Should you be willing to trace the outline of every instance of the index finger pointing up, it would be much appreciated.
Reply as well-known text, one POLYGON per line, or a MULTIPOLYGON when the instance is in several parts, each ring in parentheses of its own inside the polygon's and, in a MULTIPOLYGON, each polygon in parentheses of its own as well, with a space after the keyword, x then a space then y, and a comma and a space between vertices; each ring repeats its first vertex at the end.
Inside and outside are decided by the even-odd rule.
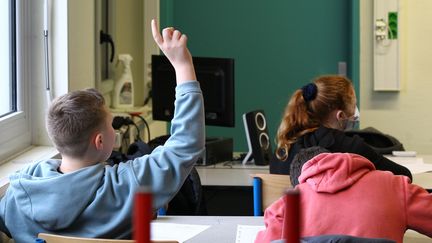
POLYGON ((158 29, 158 27, 155 19, 152 19, 151 24, 152 34, 155 41, 158 45, 162 45, 163 41, 163 39, 158 29))

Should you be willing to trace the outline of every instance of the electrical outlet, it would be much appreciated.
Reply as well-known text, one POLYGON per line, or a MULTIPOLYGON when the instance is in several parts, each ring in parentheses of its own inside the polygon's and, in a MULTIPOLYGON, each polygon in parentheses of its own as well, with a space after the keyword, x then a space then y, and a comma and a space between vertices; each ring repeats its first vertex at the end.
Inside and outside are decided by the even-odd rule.
POLYGON ((374 91, 400 91, 400 57, 399 53, 400 51, 399 38, 397 37, 401 36, 400 24, 398 22, 399 0, 374 0, 374 17, 375 25, 373 31, 374 39, 374 66, 373 70, 374 78, 374 91))

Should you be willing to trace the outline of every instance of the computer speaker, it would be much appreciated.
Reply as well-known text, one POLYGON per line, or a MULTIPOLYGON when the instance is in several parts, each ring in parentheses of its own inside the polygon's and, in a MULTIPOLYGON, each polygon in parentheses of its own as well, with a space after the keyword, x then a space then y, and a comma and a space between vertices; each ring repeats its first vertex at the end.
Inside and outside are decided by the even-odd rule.
POLYGON ((271 143, 268 132, 266 118, 263 110, 256 110, 243 114, 243 119, 248 146, 249 150, 242 163, 245 164, 252 158, 256 165, 268 165, 271 157, 272 153, 271 143))

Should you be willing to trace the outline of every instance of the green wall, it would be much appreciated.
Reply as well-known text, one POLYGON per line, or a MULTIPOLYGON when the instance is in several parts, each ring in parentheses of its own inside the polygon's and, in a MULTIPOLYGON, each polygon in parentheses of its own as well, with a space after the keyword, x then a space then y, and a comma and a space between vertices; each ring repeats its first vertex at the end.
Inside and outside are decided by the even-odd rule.
POLYGON ((161 27, 174 26, 188 35, 190 52, 195 56, 226 57, 235 58, 235 94, 236 124, 235 128, 227 128, 207 126, 207 136, 218 136, 233 137, 235 142, 235 151, 247 151, 247 146, 241 114, 252 110, 263 109, 266 113, 271 141, 275 139, 276 131, 284 108, 291 94, 297 89, 319 75, 333 73, 337 73, 337 63, 344 60, 348 63, 348 76, 353 79, 356 87, 358 87, 358 45, 354 41, 358 36, 358 1, 336 0, 317 1, 313 0, 282 0, 268 1, 250 0, 246 1, 236 0, 176 0, 161 0, 161 27))

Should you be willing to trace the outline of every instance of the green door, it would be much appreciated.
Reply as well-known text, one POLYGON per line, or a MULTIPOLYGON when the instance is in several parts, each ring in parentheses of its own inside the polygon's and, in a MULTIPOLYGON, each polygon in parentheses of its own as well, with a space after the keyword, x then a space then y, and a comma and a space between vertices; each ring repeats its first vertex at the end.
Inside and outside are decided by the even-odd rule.
POLYGON ((235 95, 236 123, 235 128, 227 128, 207 126, 207 136, 215 136, 234 137, 235 151, 248 151, 242 119, 243 113, 262 108, 266 114, 270 138, 273 142, 286 103, 293 92, 319 75, 339 73, 338 64, 342 62, 347 64, 347 76, 353 79, 355 86, 358 87, 357 73, 358 51, 357 38, 358 26, 358 4, 356 0, 270 0, 266 1, 258 0, 161 0, 161 27, 174 26, 188 35, 190 48, 192 55, 206 57, 229 57, 235 59, 235 95))

